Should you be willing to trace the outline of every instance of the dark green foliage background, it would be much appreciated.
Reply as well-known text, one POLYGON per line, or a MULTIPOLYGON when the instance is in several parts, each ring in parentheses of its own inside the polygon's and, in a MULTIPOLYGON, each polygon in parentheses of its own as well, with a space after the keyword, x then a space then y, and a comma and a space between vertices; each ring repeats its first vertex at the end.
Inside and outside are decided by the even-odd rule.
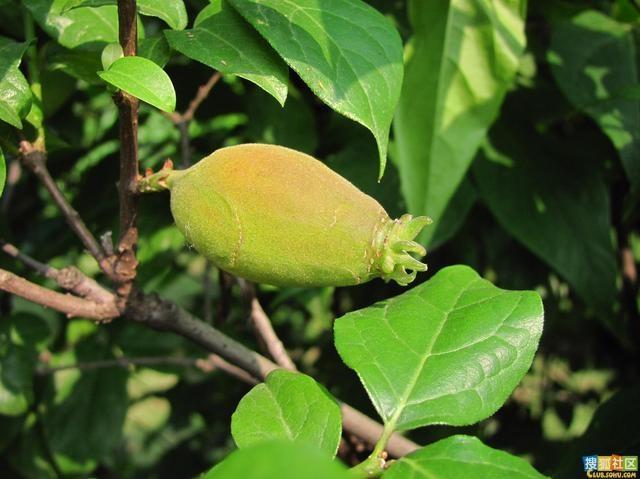
MULTIPOLYGON (((544 298, 545 330, 532 368, 503 408, 490 419, 466 428, 434 426, 411 432, 410 437, 423 445, 454 433, 476 434, 486 444, 529 458, 539 471, 560 478, 578 477, 582 454, 640 453, 638 397, 640 327, 638 285, 623 276, 619 263, 623 250, 631 250, 636 266, 640 260, 638 151, 622 153, 598 122, 601 107, 623 112, 637 144, 640 128, 635 40, 640 19, 640 8, 630 0, 604 1, 534 0, 528 6, 526 52, 496 120, 443 217, 428 255, 429 271, 417 277, 420 283, 448 264, 465 263, 503 289, 536 289, 544 298), (612 75, 624 66, 629 77, 616 77, 626 88, 598 104, 578 104, 557 66, 554 54, 574 59, 596 42, 615 42, 615 33, 607 34, 608 22, 598 34, 568 28, 570 19, 589 10, 598 11, 630 35, 629 49, 598 57, 592 66, 612 75)), ((221 372, 206 373, 194 368, 159 366, 148 370, 103 369, 80 374, 75 371, 40 376, 33 371, 45 359, 51 366, 117 357, 164 356, 203 356, 199 349, 182 338, 118 320, 102 327, 83 320, 67 321, 63 316, 5 295, 0 295, 0 372, 3 382, 13 384, 28 404, 23 414, 0 415, 0 474, 4 478, 98 477, 103 478, 188 478, 207 470, 233 449, 229 417, 249 387, 221 372)), ((292 71, 285 108, 254 84, 226 74, 202 105, 189 129, 194 162, 221 146, 245 142, 277 143, 311 153, 380 201, 392 216, 406 211, 394 158, 394 136, 385 176, 378 184, 378 152, 372 133, 323 105, 292 71)), ((49 169, 93 232, 117 231, 117 111, 104 84, 78 81, 52 67, 56 46, 38 29, 49 169)), ((377 280, 354 288, 300 290, 259 287, 260 299, 296 363, 338 397, 376 417, 356 375, 339 360, 332 339, 333 318, 403 292, 400 287, 377 280)), ((140 200, 139 286, 175 301, 196 315, 203 315, 205 260, 187 246, 173 226, 166 195, 148 195, 140 200)), ((97 267, 72 234, 41 185, 26 171, 1 201, 0 235, 37 259, 58 266, 75 265, 99 278, 97 267)), ((140 105, 140 159, 143 168, 158 168, 168 156, 180 163, 179 134, 172 122, 151 106, 140 105)), ((261 349, 247 320, 247 310, 236 285, 224 294, 216 270, 211 272, 217 327, 255 349, 261 349)), ((197 90, 211 75, 210 69, 176 53, 165 67, 177 91, 177 111, 184 111, 197 90)), ((23 41, 22 10, 15 1, 0 0, 0 35, 23 41)), ((391 18, 405 41, 412 35, 404 0, 368 2, 391 18)), ((0 122, 0 142, 8 164, 16 160, 17 130, 0 122)), ((43 281, 18 263, 1 256, 0 266, 36 281, 43 281)), ((166 27, 156 18, 143 16, 147 37, 166 27)), ((207 4, 201 0, 186 1, 190 20, 207 4)), ((359 454, 351 450, 343 457, 347 462, 359 454)))

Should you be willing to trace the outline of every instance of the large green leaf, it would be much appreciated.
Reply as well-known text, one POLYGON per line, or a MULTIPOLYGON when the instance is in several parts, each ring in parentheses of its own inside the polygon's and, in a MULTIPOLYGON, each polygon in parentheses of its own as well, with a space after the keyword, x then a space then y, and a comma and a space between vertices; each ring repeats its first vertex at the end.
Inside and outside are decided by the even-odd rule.
POLYGON ((628 95, 638 84, 637 50, 632 26, 618 22, 600 12, 588 10, 584 11, 565 22, 561 22, 554 28, 548 57, 551 64, 553 74, 559 86, 574 107, 592 117, 609 137, 618 150, 628 177, 635 188, 640 188, 640 102, 628 95))
POLYGON ((63 9, 67 0, 23 0, 24 4, 30 11, 40 26, 59 43, 68 48, 74 48, 82 45, 87 46, 98 43, 113 43, 118 41, 117 6, 109 5, 96 8, 84 7, 71 10, 63 13, 63 9))
POLYGON ((22 129, 22 120, 28 113, 30 109, 32 96, 28 83, 24 76, 18 68, 22 57, 27 47, 27 43, 17 43, 5 37, 0 37, 0 120, 4 121, 17 128, 22 129))
POLYGON ((165 34, 172 48, 185 55, 223 73, 234 74, 254 83, 272 95, 283 106, 287 95, 288 70, 286 66, 264 40, 224 1, 216 0, 204 10, 197 18, 193 29, 182 31, 166 31, 165 34))
POLYGON ((310 377, 297 373, 281 370, 277 370, 269 374, 265 382, 254 387, 240 402, 232 418, 231 429, 233 437, 238 447, 243 448, 262 442, 273 440, 284 440, 311 445, 323 451, 329 456, 335 456, 340 441, 341 433, 341 415, 339 406, 333 398, 310 377))
POLYGON ((14 416, 24 414, 28 409, 33 400, 33 357, 25 347, 8 343, 9 339, 0 332, 0 414, 5 415, 14 416))
POLYGON ((387 472, 382 475, 383 479, 466 479, 471 478, 494 479, 544 479, 545 477, 537 471, 525 460, 502 451, 491 448, 485 445, 477 438, 463 435, 457 435, 439 441, 414 452, 394 463, 387 472))
MULTIPOLYGON (((469 166, 489 127, 496 117, 505 94, 512 81, 524 48, 524 0, 444 0, 431 2, 412 0, 410 4, 410 17, 414 31, 403 89, 394 125, 397 148, 396 161, 400 173, 402 189, 410 212, 415 215, 430 215, 437 225, 469 166)), ((437 227, 423 229, 421 240, 427 245, 430 241, 437 227)))
MULTIPOLYGON (((591 158, 587 152, 562 149, 562 144, 556 145, 536 134, 513 126, 514 121, 505 120, 494 128, 491 138, 492 144, 487 144, 473 169, 480 195, 494 215, 505 229, 568 280, 585 302, 605 310, 610 308, 616 294, 616 260, 610 237, 611 224, 609 199, 598 158, 591 158)), ((613 320, 613 315, 605 314, 606 320, 613 320)))
MULTIPOLYGON (((186 9, 183 0, 137 0, 137 9, 139 13, 143 15, 156 17, 164 21, 174 30, 182 30, 186 27, 188 20, 186 9)), ((107 5, 116 5, 118 0, 66 0, 62 8, 63 12, 75 9, 79 7, 97 7, 107 5)))
POLYGON ((376 10, 360 0, 230 0, 233 5, 264 37, 319 98, 336 111, 362 124, 372 132, 377 141, 380 160, 380 177, 385 169, 389 130, 400 93, 403 73, 401 40, 392 23, 376 10))
MULTIPOLYGON (((56 373, 53 391, 51 392, 47 412, 43 417, 44 425, 49 442, 49 448, 61 470, 70 475, 92 471, 96 465, 120 440, 128 404, 126 385, 128 372, 120 368, 104 368, 91 371, 68 370, 56 373)), ((54 357, 53 365, 94 360, 110 359, 114 357, 92 337, 90 337, 60 357, 54 357)))
POLYGON ((335 344, 343 360, 358 373, 380 416, 394 429, 406 430, 429 424, 440 423, 455 425, 471 424, 491 415, 501 406, 529 368, 542 331, 543 311, 541 300, 537 293, 529 291, 508 291, 497 288, 466 266, 451 266, 440 271, 428 281, 399 296, 364 309, 346 314, 335 322, 335 344))
POLYGON ((234 452, 221 463, 209 471, 202 479, 302 479, 352 479, 355 477, 349 473, 347 469, 338 462, 330 459, 323 453, 314 448, 288 442, 275 441, 260 444, 234 452))
POLYGON ((119 59, 112 63, 106 71, 98 72, 99 76, 108 83, 166 112, 171 112, 175 110, 176 94, 171 80, 161 67, 151 60, 142 57, 128 56, 119 59))

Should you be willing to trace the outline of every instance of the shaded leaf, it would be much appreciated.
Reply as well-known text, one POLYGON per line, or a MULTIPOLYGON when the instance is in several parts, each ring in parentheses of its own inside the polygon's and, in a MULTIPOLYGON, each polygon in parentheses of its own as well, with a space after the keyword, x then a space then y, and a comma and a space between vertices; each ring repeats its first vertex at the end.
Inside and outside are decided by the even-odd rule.
POLYGON ((221 463, 204 475, 202 479, 236 479, 240 478, 253 479, 354 479, 348 470, 337 461, 329 459, 326 455, 316 449, 301 445, 275 441, 260 444, 233 452, 221 463))
POLYGON ((457 435, 439 441, 412 453, 395 462, 382 477, 386 479, 466 479, 472 477, 487 479, 542 479, 546 477, 539 473, 525 460, 502 451, 488 447, 475 437, 457 435))
POLYGON ((170 78, 155 62, 142 57, 131 56, 121 58, 113 63, 108 70, 97 73, 104 81, 166 112, 171 112, 175 110, 176 96, 174 88, 170 78))
POLYGON ((380 160, 380 177, 384 171, 386 162, 389 130, 401 89, 403 72, 401 40, 392 23, 376 10, 360 0, 328 0, 322 3, 315 0, 229 0, 233 5, 258 31, 319 98, 334 110, 363 125, 372 132, 377 141, 380 160))
POLYGON ((548 58, 555 78, 560 88, 574 107, 590 116, 596 121, 618 150, 627 175, 635 188, 640 188, 640 102, 629 100, 629 94, 637 87, 638 79, 637 51, 632 26, 620 23, 597 11, 584 11, 567 21, 559 23, 554 29, 548 58))
MULTIPOLYGON (((47 414, 43 416, 44 424, 49 440, 49 447, 61 470, 68 474, 78 474, 93 470, 98 462, 120 441, 128 403, 126 387, 128 372, 120 368, 103 368, 91 371, 82 371, 72 370, 55 373, 55 385, 50 397, 47 414)), ((112 355, 106 352, 104 347, 97 343, 93 337, 89 337, 75 347, 73 351, 54 359, 63 364, 93 360, 112 359, 112 355)))
POLYGON ((412 0, 409 9, 414 32, 402 94, 394 124, 397 152, 395 158, 400 174, 402 189, 410 214, 429 215, 435 222, 435 227, 425 228, 420 238, 425 244, 429 244, 448 205, 463 178, 489 127, 496 117, 505 94, 515 75, 525 43, 524 28, 524 0, 451 0, 432 2, 412 0))
POLYGON ((335 322, 335 344, 344 362, 357 372, 381 418, 395 429, 405 430, 436 423, 456 425, 470 424, 490 416, 501 406, 530 367, 542 331, 543 315, 542 303, 537 293, 529 291, 508 291, 497 288, 466 266, 453 266, 441 270, 430 280, 396 297, 345 315, 335 322))
POLYGON ((273 102, 271 98, 257 88, 247 94, 247 103, 248 113, 251 120, 247 126, 247 136, 253 141, 284 146, 313 155, 318 144, 318 140, 315 128, 315 121, 312 110, 297 91, 290 89, 286 103, 283 107, 273 102))
POLYGON ((565 277, 585 302, 605 310, 610 308, 616 294, 616 261, 610 237, 611 219, 608 193, 596 158, 591 159, 583 151, 575 152, 561 150, 534 133, 512 127, 513 122, 505 121, 494 128, 491 138, 492 144, 487 144, 473 170, 480 195, 499 222, 505 229, 534 253, 565 277))
POLYGON ((147 37, 139 41, 138 46, 138 56, 140 56, 151 60, 157 64, 162 68, 167 64, 171 57, 171 50, 164 34, 158 34, 158 35, 147 37))
POLYGON ((17 416, 25 413, 34 399, 32 374, 33 364, 33 355, 24 347, 8 343, 9 338, 0 334, 0 348, 0 414, 12 416, 17 416))
POLYGON ((269 374, 265 382, 256 386, 243 397, 232 417, 231 429, 234 440, 240 449, 271 440, 284 440, 311 445, 331 456, 335 455, 340 441, 341 433, 341 415, 339 406, 333 398, 309 376, 282 370, 276 370, 269 374))
POLYGON ((286 66, 269 46, 225 1, 217 0, 206 8, 196 21, 194 29, 182 31, 164 31, 171 47, 186 56, 224 73, 237 75, 254 83, 272 95, 283 106, 287 95, 288 72, 286 66))
POLYGON ((73 77, 84 81, 90 84, 102 84, 102 82, 96 73, 102 69, 101 60, 101 51, 98 49, 67 49, 57 45, 51 45, 47 50, 47 69, 54 71, 61 71, 73 77))

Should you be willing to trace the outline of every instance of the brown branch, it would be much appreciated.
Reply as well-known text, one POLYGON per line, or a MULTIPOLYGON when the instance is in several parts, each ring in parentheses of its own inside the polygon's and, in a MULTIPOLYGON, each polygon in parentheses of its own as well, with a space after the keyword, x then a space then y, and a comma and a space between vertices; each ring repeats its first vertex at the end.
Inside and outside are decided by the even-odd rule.
POLYGON ((209 79, 206 84, 200 86, 196 95, 192 100, 189 105, 187 109, 181 116, 181 120, 187 123, 191 121, 194 117, 195 113, 204 100, 206 99, 213 88, 218 82, 220 80, 221 76, 220 72, 215 72, 209 79))
POLYGON ((270 355, 278 365, 285 369, 297 371, 297 367, 291 359, 282 342, 275 331, 269 318, 265 312, 256 296, 254 285, 241 278, 237 279, 250 310, 250 318, 257 334, 264 344, 270 355))
POLYGON ((24 165, 38 178, 48 191, 56 204, 62 213, 69 226, 92 256, 97 260, 104 271, 107 266, 106 257, 98 242, 83 221, 78 213, 69 203, 51 176, 46 166, 46 152, 35 148, 34 145, 26 141, 20 141, 20 148, 24 165))
POLYGON ((3 252, 9 256, 23 263, 30 268, 45 277, 52 278, 55 276, 54 269, 48 265, 40 262, 29 256, 22 253, 12 244, 8 243, 1 239, 0 240, 0 245, 3 252))
MULTIPOLYGON (((130 319, 158 330, 169 331, 182 335, 209 351, 213 352, 257 378, 264 380, 269 372, 280 368, 277 364, 229 337, 207 324, 195 318, 191 314, 172 303, 153 295, 146 295, 140 292, 136 292, 131 295, 125 315, 130 319)), ((359 436, 369 444, 374 445, 382 434, 383 426, 343 402, 341 408, 345 430, 359 436)), ((420 447, 416 443, 394 433, 387 449, 392 456, 400 457, 420 447)))
POLYGON ((202 370, 206 372, 216 370, 220 370, 239 379, 248 384, 255 385, 259 383, 260 381, 242 369, 232 364, 215 354, 210 354, 207 358, 198 360, 197 366, 202 370))
MULTIPOLYGON (((62 288, 90 301, 107 306, 115 311, 116 305, 115 297, 112 292, 108 290, 73 266, 64 268, 60 270, 40 262, 29 256, 19 251, 15 246, 0 239, 0 245, 3 252, 9 256, 23 263, 30 268, 45 277, 54 280, 62 288)), ((120 315, 115 313, 114 317, 120 315)))
POLYGON ((283 368, 295 371, 297 368, 290 357, 282 342, 277 335, 273 327, 269 318, 266 314, 255 295, 251 301, 251 315, 252 323, 263 339, 272 358, 283 368))
POLYGON ((46 307, 54 309, 65 314, 69 317, 80 317, 102 321, 111 319, 119 315, 119 311, 112 305, 100 303, 68 294, 59 293, 40 286, 5 270, 0 269, 0 289, 46 307))
MULTIPOLYGON (((118 185, 120 212, 120 233, 114 266, 115 281, 118 285, 117 291, 121 301, 121 305, 125 303, 131 291, 137 268, 136 249, 138 238, 137 221, 138 183, 138 99, 121 90, 116 94, 114 99, 119 111, 120 167, 120 176, 118 185)), ((118 0, 119 39, 125 56, 137 55, 137 13, 135 0, 118 0)))

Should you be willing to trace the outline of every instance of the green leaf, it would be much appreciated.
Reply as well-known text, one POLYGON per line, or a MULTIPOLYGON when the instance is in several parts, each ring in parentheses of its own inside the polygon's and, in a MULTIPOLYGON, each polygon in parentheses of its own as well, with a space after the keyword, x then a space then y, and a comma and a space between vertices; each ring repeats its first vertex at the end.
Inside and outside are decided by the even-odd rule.
MULTIPOLYGON (((156 17, 162 20, 174 30, 182 30, 186 27, 188 20, 186 9, 183 0, 137 0, 137 12, 143 15, 156 17)), ((67 0, 61 11, 66 12, 81 7, 97 7, 107 5, 116 5, 118 0, 67 0)))
POLYGON ((92 46, 98 43, 113 43, 118 42, 118 32, 117 7, 113 5, 108 5, 96 8, 83 7, 63 12, 65 0, 24 0, 23 4, 28 8, 41 28, 66 48, 75 48, 81 46, 92 46))
POLYGON ((0 147, 0 196, 2 193, 4 188, 6 177, 6 167, 5 158, 2 150, 0 147))
POLYGON ((542 479, 546 477, 539 473, 525 460, 502 451, 491 448, 485 445, 477 438, 463 435, 455 435, 432 444, 410 454, 393 463, 389 470, 382 475, 383 479, 465 479, 475 477, 485 479, 542 479))
POLYGON ((563 461, 559 470, 554 473, 553 478, 568 479, 578 477, 585 473, 580 458, 585 455, 608 454, 602 451, 610 451, 620 455, 637 455, 640 448, 640 410, 637 406, 640 402, 640 386, 635 385, 620 390, 600 406, 597 410, 584 434, 573 443, 563 448, 563 461))
POLYGON ((640 188, 640 102, 627 100, 626 91, 635 87, 638 82, 637 50, 632 26, 620 23, 597 11, 584 11, 567 21, 560 23, 554 28, 548 58, 552 68, 552 72, 560 88, 574 107, 590 116, 596 121, 618 150, 628 177, 635 188, 640 188))
MULTIPOLYGON (((492 144, 486 144, 482 155, 474 165, 473 171, 480 195, 500 224, 513 236, 567 279, 584 301, 603 310, 608 311, 616 295, 617 266, 610 235, 611 223, 609 198, 600 165, 601 157, 591 158, 586 151, 574 151, 563 149, 535 133, 513 127, 514 119, 509 117, 494 128, 491 138, 492 144)), ((607 321, 614 321, 614 314, 605 314, 607 321)), ((583 138, 579 146, 586 149, 583 138)))
POLYGON ((9 343, 8 337, 0 333, 0 414, 4 415, 15 416, 20 415, 26 412, 33 401, 33 379, 32 381, 33 358, 27 348, 9 343))
POLYGON ((121 58, 113 63, 108 70, 97 73, 104 81, 166 112, 171 112, 175 110, 176 94, 171 80, 164 70, 151 60, 141 57, 130 56, 121 58))
POLYGON ((22 57, 27 47, 27 43, 17 43, 4 37, 0 37, 0 120, 8 123, 17 128, 22 129, 22 119, 26 117, 31 107, 32 94, 28 83, 24 76, 18 68, 22 57))
POLYGON ((234 439, 239 448, 244 448, 255 444, 272 440, 285 440, 314 446, 329 456, 335 456, 341 437, 341 415, 339 406, 334 399, 309 376, 284 370, 276 370, 269 374, 265 382, 256 386, 243 397, 232 417, 231 430, 234 439))
POLYGON ((392 429, 406 430, 430 424, 467 425, 492 415, 504 402, 530 367, 542 331, 543 311, 541 300, 537 293, 529 291, 508 291, 497 288, 466 266, 451 266, 440 271, 428 281, 399 296, 364 309, 346 314, 335 322, 335 344, 344 362, 357 372, 379 414, 392 429))
POLYGON ((236 479, 240 478, 257 479, 352 479, 354 476, 349 473, 347 469, 338 462, 330 459, 322 452, 304 445, 277 441, 257 445, 234 452, 221 463, 204 475, 202 479, 236 479))
POLYGON ((329 0, 321 3, 316 0, 230 0, 233 5, 260 33, 321 100, 336 111, 368 128, 376 138, 380 160, 380 178, 384 170, 386 163, 389 129, 400 94, 403 72, 401 38, 391 22, 375 9, 360 0, 329 0))
POLYGON ((402 94, 394 124, 397 152, 395 158, 399 169, 403 194, 410 212, 415 215, 429 215, 435 222, 434 227, 424 229, 420 238, 425 244, 429 244, 448 204, 463 178, 491 123, 495 120, 506 92, 514 78, 525 43, 524 28, 524 0, 446 0, 430 2, 411 0, 409 12, 414 31, 402 94))
POLYGON ((148 37, 139 41, 138 46, 138 56, 140 56, 151 60, 157 64, 162 68, 167 64, 171 57, 171 50, 164 34, 159 34, 157 35, 148 37))
MULTIPOLYGON (((103 368, 91 371, 68 370, 56 373, 54 389, 51 393, 47 413, 43 418, 51 452, 62 471, 68 474, 79 474, 93 470, 97 464, 120 440, 128 404, 126 386, 128 373, 120 368, 103 368)), ((95 337, 89 337, 64 356, 56 358, 52 365, 95 360, 112 359, 112 355, 96 342, 95 337)))
POLYGON ((138 12, 143 15, 156 17, 164 21, 174 30, 182 30, 187 27, 188 18, 185 6, 183 0, 138 0, 138 12))
POLYGON ((283 106, 287 95, 288 70, 286 66, 264 40, 224 1, 217 0, 207 7, 197 19, 193 29, 182 31, 164 31, 171 47, 184 55, 223 73, 237 75, 256 84, 274 97, 283 106))

